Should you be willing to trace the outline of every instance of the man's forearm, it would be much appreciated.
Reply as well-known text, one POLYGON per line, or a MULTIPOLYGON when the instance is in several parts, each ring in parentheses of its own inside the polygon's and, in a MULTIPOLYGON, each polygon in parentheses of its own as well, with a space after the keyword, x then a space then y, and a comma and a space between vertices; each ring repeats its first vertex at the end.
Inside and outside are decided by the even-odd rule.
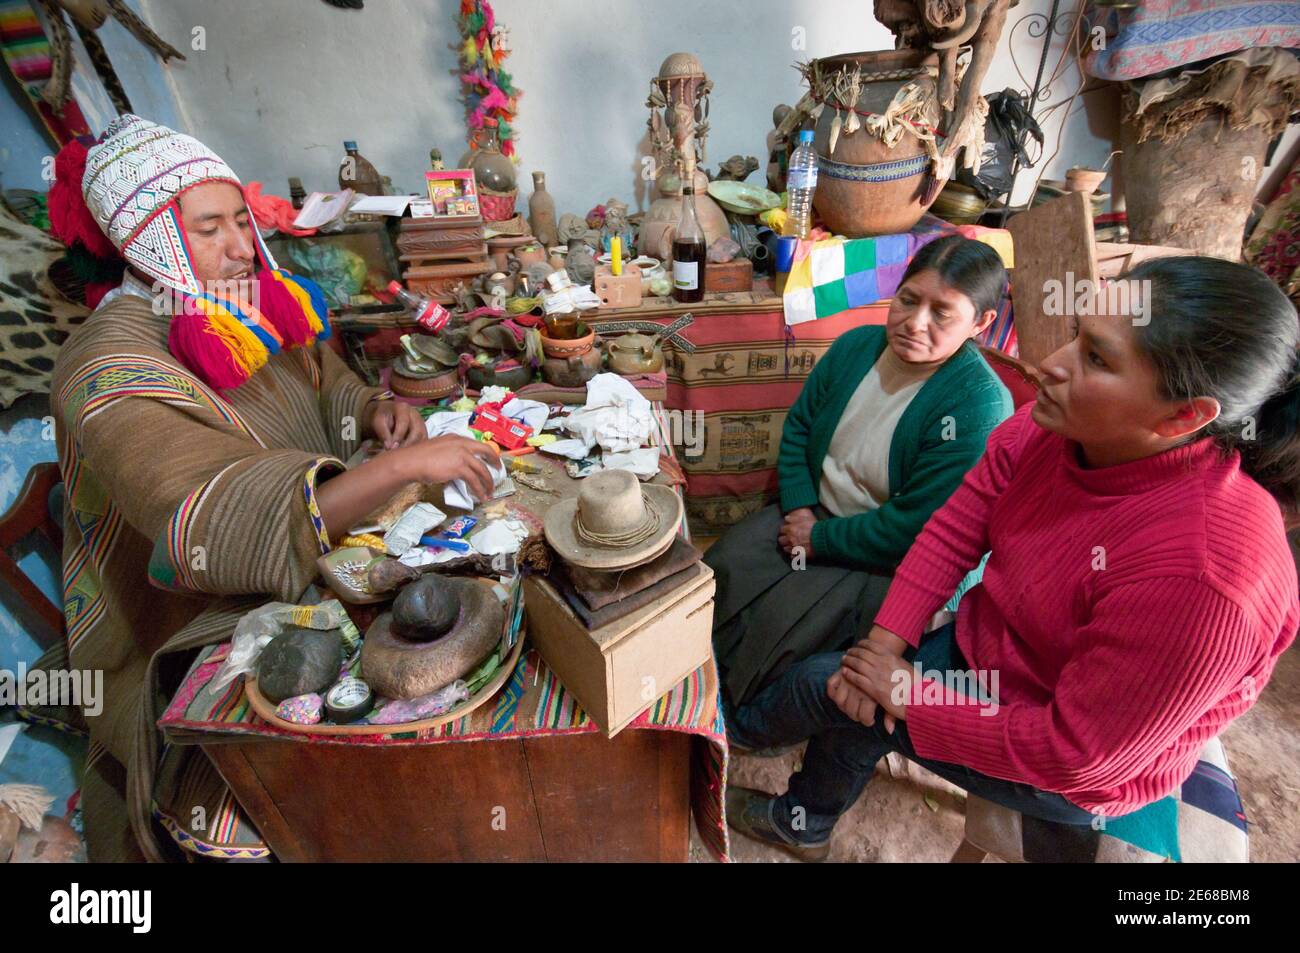
POLYGON ((327 533, 331 540, 339 538, 371 512, 384 504, 403 486, 420 478, 412 455, 403 448, 384 452, 361 465, 331 477, 317 487, 316 498, 327 533))

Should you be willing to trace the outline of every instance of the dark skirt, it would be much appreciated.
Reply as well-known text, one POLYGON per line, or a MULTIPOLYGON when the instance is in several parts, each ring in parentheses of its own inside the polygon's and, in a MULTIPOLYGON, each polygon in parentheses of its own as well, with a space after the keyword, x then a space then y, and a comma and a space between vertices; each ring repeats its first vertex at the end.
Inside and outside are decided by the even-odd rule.
POLYGON ((818 653, 844 650, 866 635, 887 593, 892 576, 809 562, 802 570, 793 569, 791 558, 779 548, 778 533, 784 517, 775 503, 757 511, 732 528, 707 551, 703 560, 714 570, 716 582, 713 642, 723 690, 730 705, 744 705, 793 664, 818 653))

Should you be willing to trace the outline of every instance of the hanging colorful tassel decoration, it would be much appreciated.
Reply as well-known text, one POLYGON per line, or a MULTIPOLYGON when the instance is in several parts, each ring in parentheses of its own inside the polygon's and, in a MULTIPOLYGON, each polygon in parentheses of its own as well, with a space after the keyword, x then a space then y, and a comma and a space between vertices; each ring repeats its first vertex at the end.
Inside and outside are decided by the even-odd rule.
POLYGON ((460 76, 465 107, 469 147, 473 150, 479 147, 477 132, 486 126, 496 128, 500 151, 513 159, 516 154, 513 124, 521 91, 514 88, 511 77, 500 67, 510 52, 506 46, 504 30, 497 25, 491 4, 485 0, 461 0, 457 21, 462 40, 458 47, 461 63, 460 76))

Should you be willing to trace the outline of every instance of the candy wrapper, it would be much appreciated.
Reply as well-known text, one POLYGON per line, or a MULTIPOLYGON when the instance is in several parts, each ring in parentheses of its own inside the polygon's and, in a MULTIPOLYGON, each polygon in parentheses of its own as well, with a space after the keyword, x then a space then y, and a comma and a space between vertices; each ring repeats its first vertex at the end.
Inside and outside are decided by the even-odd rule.
POLYGON ((467 684, 464 680, 459 679, 430 694, 413 699, 390 701, 376 710, 364 720, 369 723, 378 725, 399 724, 435 717, 445 713, 459 703, 468 699, 470 695, 467 684))
POLYGON ((284 700, 276 707, 276 715, 283 720, 296 724, 311 725, 321 722, 324 702, 322 696, 316 693, 309 693, 284 700))
POLYGON ((477 524, 477 519, 471 516, 459 516, 450 522, 443 530, 443 535, 453 539, 460 539, 467 535, 472 528, 477 524))
POLYGON ((404 512, 394 525, 385 535, 385 542, 388 552, 392 555, 400 557, 415 546, 423 536, 446 519, 446 514, 428 502, 421 502, 413 505, 404 512))

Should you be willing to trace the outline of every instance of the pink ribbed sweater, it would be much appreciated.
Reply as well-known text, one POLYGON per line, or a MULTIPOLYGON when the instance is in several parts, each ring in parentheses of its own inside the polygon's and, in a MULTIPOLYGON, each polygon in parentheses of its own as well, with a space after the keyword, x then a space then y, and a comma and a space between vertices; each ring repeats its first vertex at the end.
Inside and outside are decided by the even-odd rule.
POLYGON ((1237 453, 1224 457, 1209 438, 1143 460, 1092 470, 1079 465, 1078 445, 1039 427, 1029 416, 1032 405, 1024 407, 991 434, 985 454, 946 504, 931 517, 898 569, 876 622, 915 645, 926 623, 986 551, 991 551, 981 583, 964 596, 957 617, 956 642, 973 668, 999 672, 997 708, 955 704, 952 691, 932 704, 908 704, 906 724, 918 754, 1058 793, 1086 809, 1118 817, 1175 791, 1192 770, 1201 746, 1252 705, 1300 624, 1297 578, 1278 504, 1240 468, 1237 453))

